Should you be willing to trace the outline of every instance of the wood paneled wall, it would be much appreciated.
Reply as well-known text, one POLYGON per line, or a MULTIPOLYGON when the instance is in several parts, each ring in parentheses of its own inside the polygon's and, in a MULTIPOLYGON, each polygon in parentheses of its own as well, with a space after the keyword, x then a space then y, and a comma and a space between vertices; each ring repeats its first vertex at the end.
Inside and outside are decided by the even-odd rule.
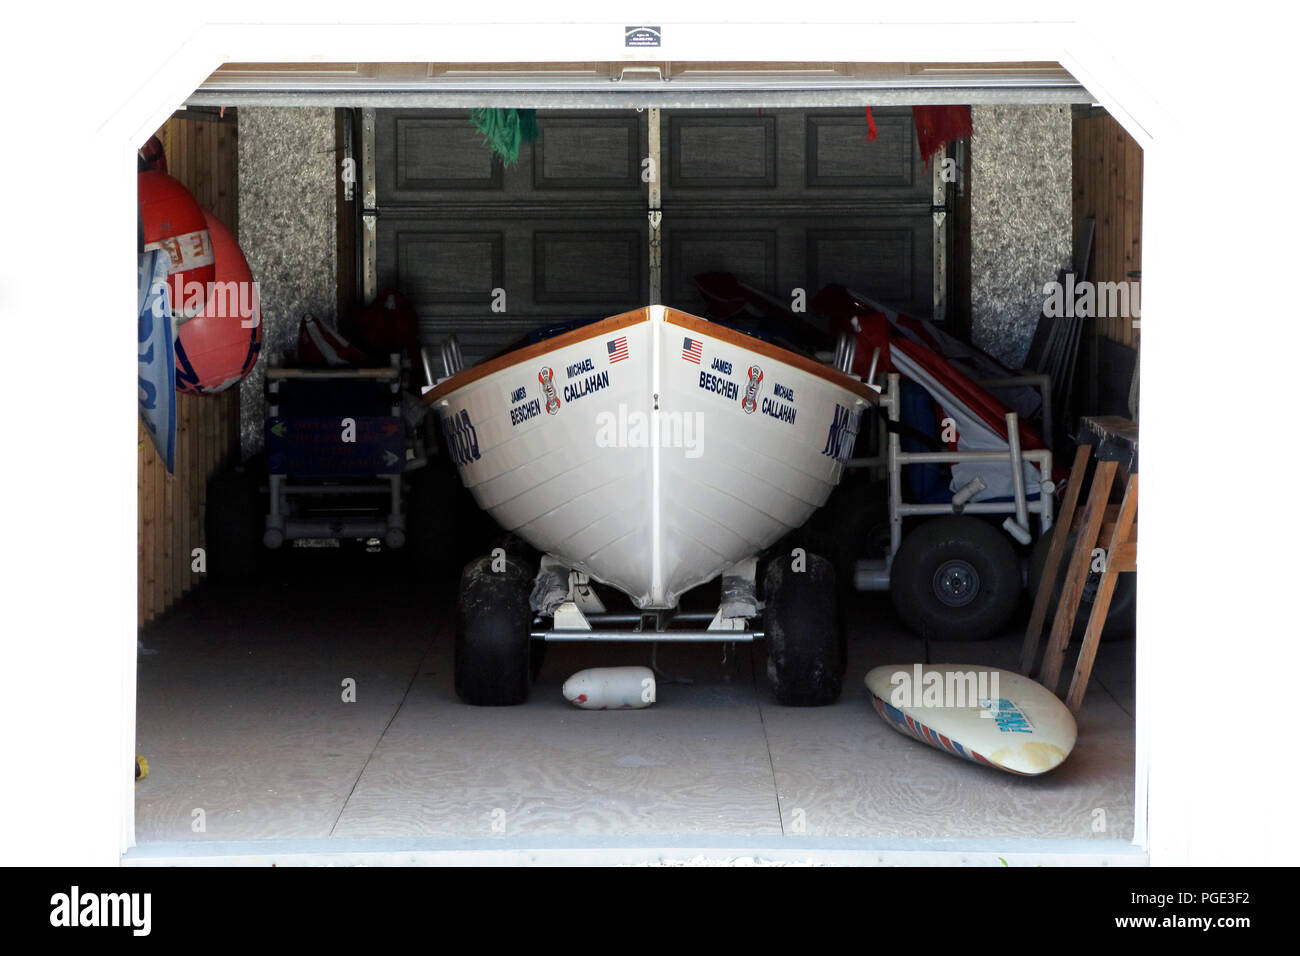
POLYGON ((182 182, 190 191, 200 206, 210 210, 238 236, 238 127, 232 118, 234 114, 229 111, 225 120, 184 119, 172 117, 158 133, 166 153, 168 173, 182 182))
MULTIPOLYGON (((1076 111, 1073 122, 1073 214, 1076 234, 1085 216, 1094 216, 1096 225, 1092 278, 1096 282, 1131 282, 1129 273, 1141 270, 1141 231, 1143 164, 1142 150, 1112 116, 1101 108, 1076 111)), ((1096 318, 1096 334, 1136 349, 1140 343, 1140 330, 1134 328, 1131 320, 1118 317, 1096 318)))
MULTIPOLYGON (((155 618, 203 579, 192 570, 192 549, 203 546, 204 511, 207 479, 239 454, 239 388, 233 388, 214 396, 177 395, 177 435, 174 474, 168 475, 142 425, 139 430, 138 467, 138 624, 142 626, 155 618)), ((238 213, 237 128, 234 123, 172 118, 158 134, 166 150, 169 173, 186 185, 201 206, 207 207, 235 231, 238 213)))

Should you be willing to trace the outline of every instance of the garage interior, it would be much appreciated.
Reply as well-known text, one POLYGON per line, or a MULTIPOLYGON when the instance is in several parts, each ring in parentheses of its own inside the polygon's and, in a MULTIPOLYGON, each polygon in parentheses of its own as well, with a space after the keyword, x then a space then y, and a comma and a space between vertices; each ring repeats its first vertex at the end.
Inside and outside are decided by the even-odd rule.
MULTIPOLYGON (((916 637, 900 619, 888 595, 841 587, 848 656, 842 699, 828 707, 780 707, 764 684, 764 644, 659 646, 659 700, 650 709, 593 713, 573 709, 559 693, 565 678, 582 668, 652 663, 649 645, 552 644, 526 704, 492 709, 462 705, 451 686, 458 567, 493 546, 494 528, 454 486, 445 497, 451 539, 397 550, 294 548, 264 556, 255 579, 232 585, 193 571, 193 548, 205 548, 208 482, 261 452, 266 362, 292 350, 305 312, 348 336, 359 311, 384 289, 401 289, 419 313, 421 343, 433 351, 454 334, 469 366, 541 325, 613 315, 655 301, 701 315, 707 306, 693 277, 722 271, 783 302, 833 282, 863 291, 1020 368, 1039 324, 1044 284, 1078 264, 1084 223, 1092 223, 1087 280, 1125 283, 1141 277, 1141 148, 1056 64, 703 64, 283 65, 223 66, 159 132, 170 172, 235 232, 262 292, 262 360, 240 385, 212 396, 177 395, 176 469, 169 475, 142 429, 139 456, 137 749, 150 768, 136 788, 136 858, 178 859, 201 845, 293 840, 610 841, 631 846, 727 846, 800 835, 866 847, 879 840, 958 841, 1116 863, 1134 856, 1134 641, 1106 641, 1098 654, 1071 758, 1045 777, 1017 777, 955 759, 895 733, 875 716, 861 676, 879 663, 952 662, 1018 669, 1030 600, 994 639, 979 642, 916 637), (468 111, 484 105, 537 109, 538 136, 509 168, 486 149, 468 111), (972 131, 929 161, 918 150, 912 105, 970 104, 972 131), (652 250, 642 158, 657 151, 663 173, 657 250, 652 250), (355 702, 340 701, 340 682, 355 680, 355 702)), ((1083 322, 1064 416, 1137 416, 1138 323, 1126 316, 1083 322)), ((1052 444, 1068 467, 1068 434, 1052 444)))

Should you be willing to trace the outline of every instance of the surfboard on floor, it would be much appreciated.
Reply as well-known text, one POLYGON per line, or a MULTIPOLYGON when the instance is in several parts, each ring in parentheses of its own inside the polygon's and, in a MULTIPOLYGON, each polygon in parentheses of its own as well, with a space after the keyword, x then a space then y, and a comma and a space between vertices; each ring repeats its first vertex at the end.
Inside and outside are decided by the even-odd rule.
POLYGON ((1015 672, 974 665, 952 664, 898 664, 875 667, 864 677, 876 711, 891 728, 956 757, 1016 774, 1033 776, 1048 772, 1061 764, 1073 749, 1077 735, 1076 723, 1067 706, 1045 687, 1015 672))

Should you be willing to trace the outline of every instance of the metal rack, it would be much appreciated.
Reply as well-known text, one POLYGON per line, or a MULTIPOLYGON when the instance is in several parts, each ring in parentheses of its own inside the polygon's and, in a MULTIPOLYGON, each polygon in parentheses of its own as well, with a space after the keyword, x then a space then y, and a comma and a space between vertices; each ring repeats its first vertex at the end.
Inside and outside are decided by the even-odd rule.
POLYGON ((1052 452, 1048 449, 1021 449, 1018 416, 1013 412, 1007 413, 1008 447, 1006 451, 941 451, 911 452, 902 450, 898 425, 900 418, 900 375, 890 372, 880 396, 879 443, 882 453, 869 457, 849 459, 847 467, 884 470, 888 485, 890 542, 884 559, 861 559, 856 566, 855 583, 858 590, 882 591, 889 589, 890 569, 903 539, 903 521, 906 517, 971 514, 1004 514, 1003 528, 1016 540, 1027 544, 1033 537, 1030 522, 1031 504, 1028 500, 1023 478, 1023 461, 1036 465, 1042 477, 1038 499, 1031 508, 1038 517, 1040 534, 1047 533, 1053 526, 1052 452), (985 488, 984 482, 977 478, 955 492, 950 503, 923 504, 903 501, 903 467, 910 464, 951 464, 977 462, 1007 462, 1013 477, 1014 492, 1012 501, 972 502, 972 498, 985 488))

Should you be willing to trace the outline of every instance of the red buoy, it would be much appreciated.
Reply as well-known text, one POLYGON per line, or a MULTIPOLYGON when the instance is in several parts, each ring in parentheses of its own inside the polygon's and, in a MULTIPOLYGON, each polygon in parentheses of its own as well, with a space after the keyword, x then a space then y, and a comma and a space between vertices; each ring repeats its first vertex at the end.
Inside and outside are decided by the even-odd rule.
POLYGON ((211 240, 202 211, 185 186, 172 177, 155 169, 140 172, 137 177, 139 206, 144 230, 145 250, 163 249, 170 258, 170 280, 173 314, 179 322, 201 313, 208 283, 214 280, 214 258, 211 240))
POLYGON ((167 172, 165 152, 161 141, 158 136, 154 134, 139 151, 139 170, 159 171, 163 173, 167 172))
POLYGON ((176 342, 177 390, 195 394, 211 394, 223 391, 239 382, 251 371, 260 353, 262 331, 257 289, 245 257, 234 236, 223 223, 207 210, 202 210, 206 231, 210 236, 215 261, 213 282, 206 288, 203 309, 197 316, 179 324, 176 342))

